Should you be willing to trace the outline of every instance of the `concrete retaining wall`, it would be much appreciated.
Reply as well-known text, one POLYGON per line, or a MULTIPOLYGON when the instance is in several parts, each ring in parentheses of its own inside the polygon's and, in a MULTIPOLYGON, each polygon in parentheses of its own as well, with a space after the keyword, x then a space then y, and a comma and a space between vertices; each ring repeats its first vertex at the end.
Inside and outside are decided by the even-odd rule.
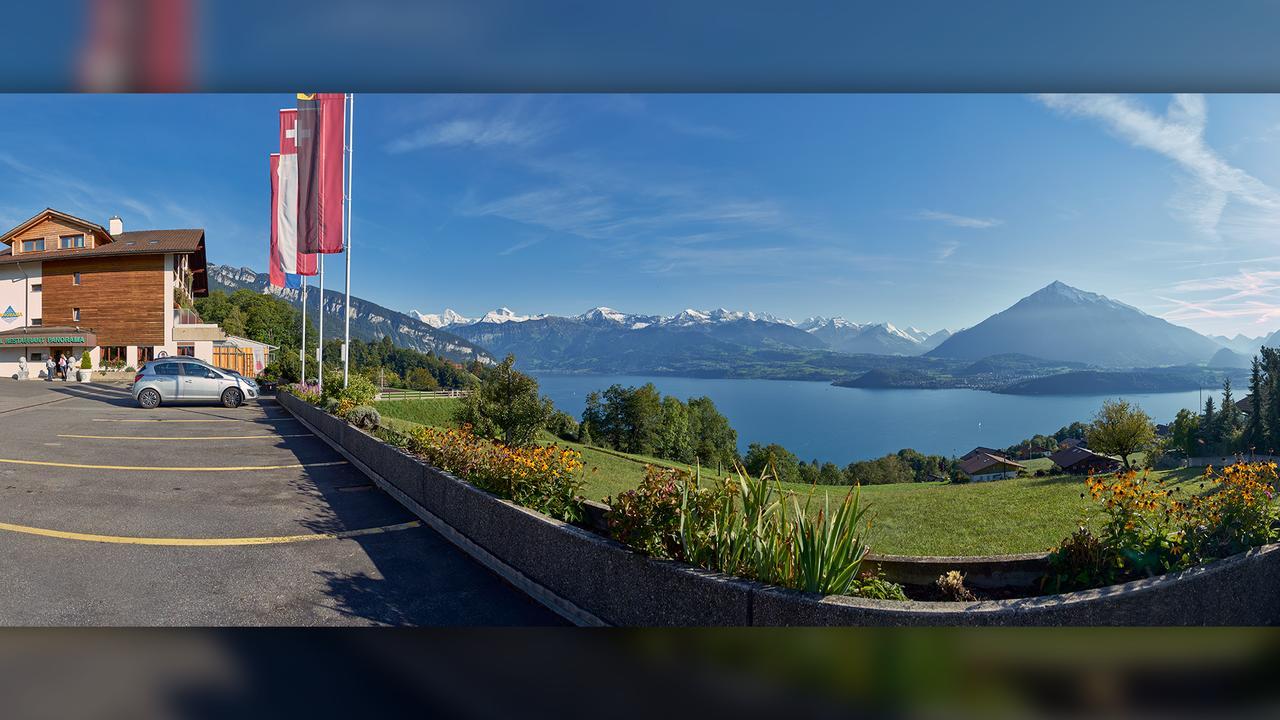
MULTIPOLYGON (((824 597, 772 587, 676 563, 649 559, 614 541, 494 497, 391 446, 286 393, 279 394, 279 403, 347 456, 384 488, 454 543, 552 609, 580 624, 721 626, 770 625, 1250 625, 1280 623, 1280 545, 1272 545, 1182 573, 1095 590, 1035 598, 970 603, 877 601, 837 596, 824 597)), ((967 570, 978 578, 983 558, 967 570)), ((939 558, 948 569, 955 569, 955 558, 939 558)))

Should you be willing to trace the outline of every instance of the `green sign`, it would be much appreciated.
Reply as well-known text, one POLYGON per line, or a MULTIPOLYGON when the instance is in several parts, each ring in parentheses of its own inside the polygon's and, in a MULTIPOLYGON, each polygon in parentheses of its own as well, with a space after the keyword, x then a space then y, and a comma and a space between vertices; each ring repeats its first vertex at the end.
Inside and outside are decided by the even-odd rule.
POLYGON ((37 345, 42 346, 46 345, 81 344, 85 344, 85 340, 84 336, 60 336, 38 337, 12 336, 14 337, 6 337, 1 340, 4 345, 37 345))

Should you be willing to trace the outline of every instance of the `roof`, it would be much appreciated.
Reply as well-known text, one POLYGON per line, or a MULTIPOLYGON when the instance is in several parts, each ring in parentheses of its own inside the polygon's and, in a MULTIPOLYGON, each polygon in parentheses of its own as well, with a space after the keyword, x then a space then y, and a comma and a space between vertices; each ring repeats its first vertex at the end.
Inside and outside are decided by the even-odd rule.
POLYGON ((46 208, 17 226, 0 235, 0 243, 8 243, 18 234, 47 217, 55 219, 66 224, 79 226, 88 230, 101 240, 107 243, 113 242, 113 238, 107 230, 100 225, 84 219, 50 208, 46 208))
POLYGON ((977 446, 962 456, 962 459, 968 459, 983 454, 989 454, 998 456, 1000 451, 996 449, 982 446, 977 446))
POLYGON ((114 242, 92 248, 68 249, 54 249, 36 252, 26 252, 14 257, 11 247, 0 248, 0 263, 31 262, 68 258, 79 258, 137 254, 191 253, 201 250, 205 232, 201 229, 177 229, 173 230, 155 230, 126 232, 114 237, 114 242))
POLYGON ((1120 459, 1100 454, 1079 445, 1062 449, 1050 455, 1050 459, 1058 466, 1062 468, 1068 468, 1084 460, 1095 458, 1103 459, 1109 461, 1120 462, 1120 459))
POLYGON ((1025 466, 1002 456, 983 452, 985 453, 979 453, 970 458, 963 461, 959 464, 960 470, 968 475, 973 475, 978 474, 985 469, 997 465, 1005 465, 1023 469, 1025 466))
POLYGON ((203 229, 174 229, 124 232, 114 237, 114 241, 94 248, 72 249, 55 249, 38 252, 26 252, 14 257, 11 246, 0 247, 0 265, 27 262, 43 262, 63 259, 98 258, 134 255, 177 254, 193 254, 193 289, 197 297, 207 296, 208 282, 205 255, 205 234, 203 229))
POLYGON ((239 336, 227 335, 225 340, 214 343, 219 344, 246 347, 251 347, 268 348, 274 350, 278 350, 279 346, 272 345, 268 343, 257 341, 239 336))

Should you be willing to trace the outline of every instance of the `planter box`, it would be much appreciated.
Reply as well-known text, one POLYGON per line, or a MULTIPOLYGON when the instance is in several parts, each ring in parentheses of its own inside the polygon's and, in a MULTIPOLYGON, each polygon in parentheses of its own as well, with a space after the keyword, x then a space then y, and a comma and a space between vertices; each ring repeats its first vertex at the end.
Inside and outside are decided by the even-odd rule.
MULTIPOLYGON (((938 625, 961 626, 1010 625, 1256 625, 1280 623, 1280 544, 1270 545, 1184 572, 1099 589, 1051 596, 967 603, 955 602, 881 601, 839 596, 821 596, 777 588, 676 563, 647 558, 614 541, 502 500, 412 457, 285 393, 279 394, 280 405, 326 435, 360 463, 432 515, 427 522, 443 522, 456 544, 505 576, 556 611, 569 607, 609 624, 633 626, 731 626, 938 625)), ((958 568, 975 579, 993 576, 999 570, 1037 572, 1042 555, 983 558, 877 558, 874 562, 925 578, 958 568)))

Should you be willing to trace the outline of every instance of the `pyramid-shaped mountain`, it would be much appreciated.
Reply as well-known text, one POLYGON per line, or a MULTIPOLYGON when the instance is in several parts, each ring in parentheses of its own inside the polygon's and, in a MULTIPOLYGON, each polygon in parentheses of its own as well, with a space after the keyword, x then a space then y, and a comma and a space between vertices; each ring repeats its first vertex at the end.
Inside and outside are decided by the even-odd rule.
POLYGON ((1050 360, 1079 362, 1112 367, 1145 367, 1207 362, 1222 346, 1204 335, 1145 313, 1129 305, 1058 282, 1054 282, 972 327, 957 333, 930 352, 928 356, 975 360, 995 354, 1018 353, 1050 360))

